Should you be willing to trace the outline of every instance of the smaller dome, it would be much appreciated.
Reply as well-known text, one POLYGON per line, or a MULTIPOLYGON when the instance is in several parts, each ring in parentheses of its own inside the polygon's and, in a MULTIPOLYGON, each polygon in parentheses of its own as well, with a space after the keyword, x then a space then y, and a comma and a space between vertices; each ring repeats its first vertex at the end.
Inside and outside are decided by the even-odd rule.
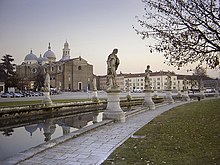
POLYGON ((38 58, 38 62, 41 63, 44 61, 47 62, 48 60, 48 58, 46 57, 42 57, 40 53, 40 57, 38 58))
POLYGON ((26 61, 29 60, 37 60, 38 59, 36 55, 32 53, 32 49, 30 53, 31 54, 26 55, 24 60, 26 61))

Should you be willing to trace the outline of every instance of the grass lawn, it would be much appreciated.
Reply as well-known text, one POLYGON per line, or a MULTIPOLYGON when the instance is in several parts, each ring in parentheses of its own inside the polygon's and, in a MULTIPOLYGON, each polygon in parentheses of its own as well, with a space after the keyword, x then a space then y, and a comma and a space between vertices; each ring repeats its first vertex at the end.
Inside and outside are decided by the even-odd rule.
POLYGON ((164 113, 153 120, 138 131, 133 135, 142 136, 146 136, 143 138, 130 138, 123 144, 113 152, 103 164, 130 165, 143 165, 147 164, 151 165, 156 164, 194 165, 207 164, 220 164, 220 99, 213 100, 206 100, 198 102, 195 102, 177 107, 169 111, 164 113))
MULTIPOLYGON (((3 106, 14 106, 25 105, 40 104, 42 103, 42 100, 33 100, 31 101, 22 101, 6 102, 0 102, 0 107, 3 106)), ((87 101, 91 101, 91 99, 66 99, 62 100, 51 100, 55 103, 63 103, 74 102, 87 101)))

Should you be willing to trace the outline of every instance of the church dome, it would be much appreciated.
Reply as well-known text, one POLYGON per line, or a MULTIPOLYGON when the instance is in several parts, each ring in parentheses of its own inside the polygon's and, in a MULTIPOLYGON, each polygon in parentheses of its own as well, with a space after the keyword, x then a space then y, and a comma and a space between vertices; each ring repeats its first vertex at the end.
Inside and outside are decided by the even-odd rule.
POLYGON ((33 133, 37 130, 38 126, 37 124, 35 124, 31 125, 25 126, 25 130, 30 133, 30 135, 31 137, 33 133))
POLYGON ((43 57, 50 58, 56 58, 54 52, 50 50, 49 50, 45 52, 43 57))
POLYGON ((32 49, 29 55, 28 53, 27 55, 26 55, 24 60, 27 61, 31 61, 29 60, 33 61, 31 60, 37 60, 38 59, 36 55, 32 53, 32 49))
POLYGON ((48 50, 45 52, 43 57, 50 58, 56 58, 55 54, 51 49, 50 43, 49 42, 48 50))

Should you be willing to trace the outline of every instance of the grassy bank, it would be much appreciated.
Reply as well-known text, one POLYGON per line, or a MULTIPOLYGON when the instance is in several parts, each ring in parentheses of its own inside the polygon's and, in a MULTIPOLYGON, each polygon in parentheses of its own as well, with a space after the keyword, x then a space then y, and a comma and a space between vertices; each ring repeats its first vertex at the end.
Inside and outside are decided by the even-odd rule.
POLYGON ((144 164, 179 164, 177 165, 185 164, 220 164, 220 115, 220 99, 213 100, 205 100, 203 101, 190 103, 173 109, 159 116, 134 134, 137 136, 144 136, 141 138, 129 138, 126 142, 113 152, 103 164, 129 165, 137 164, 135 165, 144 164))
MULTIPOLYGON (((22 101, 6 102, 0 102, 0 107, 5 106, 3 107, 8 106, 15 106, 28 105, 37 104, 41 104, 42 102, 42 100, 34 100, 30 101, 22 101)), ((61 103, 76 102, 85 101, 89 101, 92 99, 63 99, 59 100, 51 100, 55 103, 61 103)))

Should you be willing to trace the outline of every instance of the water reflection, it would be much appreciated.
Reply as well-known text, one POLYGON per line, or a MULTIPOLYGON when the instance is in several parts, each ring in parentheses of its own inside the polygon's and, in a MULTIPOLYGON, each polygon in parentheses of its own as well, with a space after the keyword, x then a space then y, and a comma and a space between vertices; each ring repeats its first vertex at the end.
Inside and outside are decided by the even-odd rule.
POLYGON ((83 114, 77 114, 53 118, 49 118, 44 120, 34 121, 35 122, 29 121, 29 124, 24 124, 22 118, 19 124, 16 120, 16 125, 23 125, 17 128, 13 123, 10 127, 0 127, 0 160, 3 160, 17 153, 38 145, 61 136, 77 130, 84 127, 100 121, 102 120, 102 112, 90 112, 83 114))

